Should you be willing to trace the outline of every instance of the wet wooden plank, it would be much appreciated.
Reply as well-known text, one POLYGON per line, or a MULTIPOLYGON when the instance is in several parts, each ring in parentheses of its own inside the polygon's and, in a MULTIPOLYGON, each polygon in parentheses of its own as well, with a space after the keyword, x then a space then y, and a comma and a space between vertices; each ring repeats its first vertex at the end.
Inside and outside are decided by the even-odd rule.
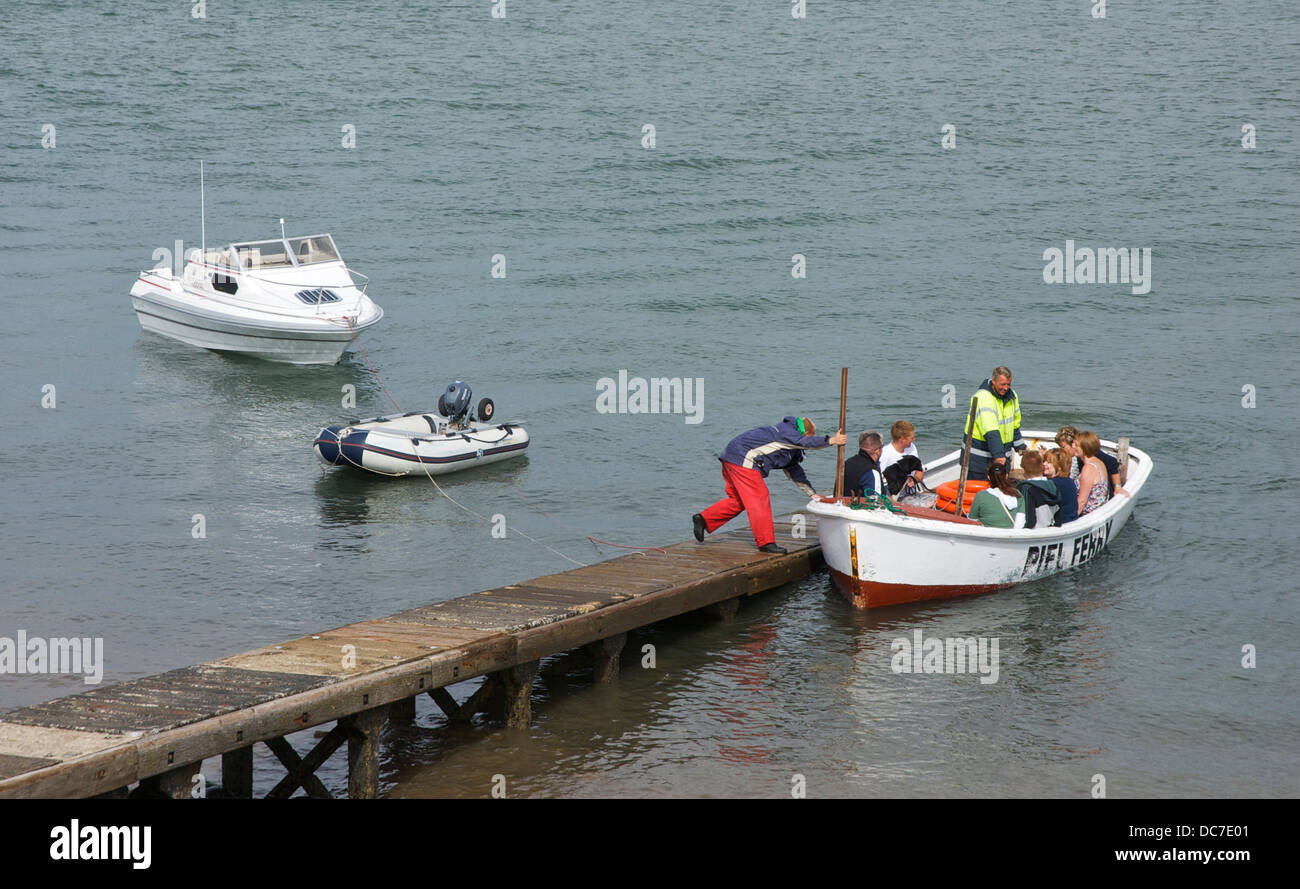
POLYGON ((127 743, 140 733, 117 734, 93 732, 5 722, 0 719, 0 754, 37 758, 46 758, 61 761, 73 759, 127 743))
POLYGON ((138 752, 133 742, 120 746, 42 768, 33 769, 8 778, 0 778, 0 799, 39 798, 71 798, 96 796, 126 786, 138 779, 138 752))
POLYGON ((524 631, 516 635, 519 659, 525 660, 576 647, 728 599, 772 588, 807 575, 815 557, 806 551, 772 558, 756 569, 739 569, 706 577, 695 583, 680 586, 667 593, 634 599, 556 624, 524 631))
POLYGON ((0 715, 3 722, 115 733, 139 731, 160 731, 312 688, 322 683, 320 677, 258 672, 201 664, 94 690, 28 707, 8 711, 0 715))
POLYGON ((461 647, 465 644, 494 634, 482 630, 436 627, 418 620, 407 620, 400 614, 383 620, 366 621, 220 659, 215 664, 251 670, 334 677, 355 675, 403 661, 461 647), (344 652, 344 645, 352 645, 356 651, 344 652))
POLYGON ((538 589, 523 589, 515 588, 478 594, 489 601, 500 601, 516 605, 526 605, 570 609, 574 609, 576 613, 581 613, 631 598, 626 594, 593 595, 589 594, 569 594, 538 589))
POLYGON ((63 760, 55 759, 44 759, 0 753, 0 780, 12 777, 50 766, 60 764, 63 760))
POLYGON ((421 609, 423 620, 455 626, 489 629, 510 630, 538 626, 560 620, 578 612, 576 606, 537 602, 524 604, 519 604, 487 597, 467 597, 421 609))

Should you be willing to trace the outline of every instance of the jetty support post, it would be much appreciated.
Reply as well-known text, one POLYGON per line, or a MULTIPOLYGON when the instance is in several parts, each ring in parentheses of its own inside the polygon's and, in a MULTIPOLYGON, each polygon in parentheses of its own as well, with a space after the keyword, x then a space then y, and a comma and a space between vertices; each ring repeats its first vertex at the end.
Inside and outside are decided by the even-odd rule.
POLYGON ((531 720, 531 692, 540 661, 534 660, 499 671, 495 674, 501 691, 505 722, 509 728, 527 728, 531 720))
POLYGON ((139 786, 131 795, 136 798, 157 799, 188 799, 193 797, 194 778, 199 772, 203 762, 197 761, 142 780, 139 786))
POLYGON ((253 749, 250 745, 221 754, 222 787, 229 797, 242 799, 251 799, 253 795, 253 749))
POLYGON ((339 722, 347 727, 348 759, 348 794, 350 799, 375 799, 378 795, 379 759, 380 736, 388 714, 388 707, 382 706, 363 711, 339 722))
POLYGON ((723 622, 728 623, 733 620, 738 611, 739 603, 739 597, 734 597, 717 602, 709 607, 709 611, 723 622))
POLYGON ((415 697, 409 697, 395 701, 389 705, 388 719, 395 724, 408 724, 414 721, 416 717, 416 708, 415 697))
POLYGON ((595 659, 595 682, 601 684, 607 684, 616 680, 619 674, 621 652, 625 645, 628 633, 624 632, 598 641, 585 646, 595 659))
POLYGON ((1120 468, 1119 472, 1120 484, 1122 486, 1126 483, 1129 457, 1129 452, 1130 440, 1128 436, 1120 436, 1117 441, 1117 457, 1120 468))

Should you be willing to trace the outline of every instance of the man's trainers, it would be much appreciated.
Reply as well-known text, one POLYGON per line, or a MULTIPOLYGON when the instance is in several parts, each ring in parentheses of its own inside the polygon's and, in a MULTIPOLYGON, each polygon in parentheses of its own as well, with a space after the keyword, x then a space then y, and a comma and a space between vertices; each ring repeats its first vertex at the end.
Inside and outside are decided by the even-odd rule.
POLYGON ((703 543, 706 530, 706 524, 701 514, 696 514, 692 516, 694 536, 697 541, 703 543))
POLYGON ((787 549, 773 542, 765 545, 759 548, 759 551, 767 553, 784 554, 788 553, 787 549))

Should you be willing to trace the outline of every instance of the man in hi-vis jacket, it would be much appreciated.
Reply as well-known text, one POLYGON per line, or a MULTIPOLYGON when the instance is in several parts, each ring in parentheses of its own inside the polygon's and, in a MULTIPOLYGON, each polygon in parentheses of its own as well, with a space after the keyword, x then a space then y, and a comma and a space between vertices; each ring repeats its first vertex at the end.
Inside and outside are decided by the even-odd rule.
POLYGON ((1017 394, 1011 389, 1012 373, 1006 366, 998 366, 970 399, 976 410, 974 428, 964 430, 973 433, 970 454, 968 479, 987 480, 987 467, 992 462, 1006 462, 1014 451, 1023 451, 1027 446, 1021 435, 1021 414, 1017 394))
POLYGON ((743 511, 747 512, 756 544, 762 552, 787 553, 786 549, 776 544, 768 489, 764 480, 772 469, 781 469, 810 498, 816 495, 801 465, 805 450, 845 444, 846 438, 842 429, 833 436, 819 436, 812 421, 806 418, 786 417, 780 424, 752 429, 734 438, 719 457, 727 496, 692 517, 695 539, 703 543, 705 532, 712 532, 743 511))

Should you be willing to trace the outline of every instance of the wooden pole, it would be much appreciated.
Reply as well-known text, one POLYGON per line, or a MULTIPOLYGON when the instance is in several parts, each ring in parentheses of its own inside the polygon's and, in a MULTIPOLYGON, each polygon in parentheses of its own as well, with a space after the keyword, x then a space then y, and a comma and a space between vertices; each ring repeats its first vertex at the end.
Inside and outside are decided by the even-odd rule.
POLYGON ((970 409, 965 430, 963 448, 963 453, 959 483, 955 504, 956 510, 955 514, 960 518, 963 513, 963 503, 969 468, 969 460, 973 437, 973 426, 976 413, 976 399, 972 396, 970 409))
MULTIPOLYGON (((834 496, 838 501, 843 495, 843 476, 845 460, 845 445, 840 443, 837 447, 837 460, 834 491, 834 496)), ((847 367, 843 367, 841 374, 841 392, 839 418, 839 431, 844 432, 846 424, 847 380, 847 367)))
POLYGON ((1126 482, 1128 465, 1130 440, 1128 436, 1122 436, 1117 439, 1117 455, 1120 468, 1119 475, 1121 488, 1126 482))

